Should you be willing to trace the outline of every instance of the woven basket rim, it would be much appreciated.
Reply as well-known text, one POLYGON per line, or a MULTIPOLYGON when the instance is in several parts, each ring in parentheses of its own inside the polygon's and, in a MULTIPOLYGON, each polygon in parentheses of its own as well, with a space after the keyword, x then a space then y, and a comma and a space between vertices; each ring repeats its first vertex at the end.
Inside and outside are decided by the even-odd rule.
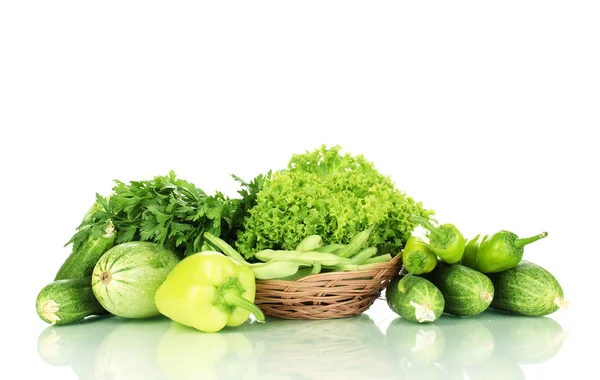
POLYGON ((397 253, 391 260, 384 262, 371 264, 369 268, 359 270, 347 271, 327 272, 309 275, 296 280, 282 280, 278 279, 260 280, 256 280, 257 283, 268 284, 272 284, 277 283, 283 285, 287 285, 291 286, 295 283, 307 283, 315 281, 322 281, 323 278, 337 278, 341 280, 349 277, 354 278, 363 274, 367 277, 374 272, 377 272, 382 269, 395 267, 401 259, 402 253, 397 253))

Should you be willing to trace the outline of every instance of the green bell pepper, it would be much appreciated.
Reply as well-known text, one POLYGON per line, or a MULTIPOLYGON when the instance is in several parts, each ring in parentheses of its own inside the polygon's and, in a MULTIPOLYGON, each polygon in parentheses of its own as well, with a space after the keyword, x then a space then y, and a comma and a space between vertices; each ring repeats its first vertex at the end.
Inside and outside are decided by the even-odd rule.
POLYGON ((258 322, 264 322, 265 318, 261 310, 254 303, 256 286, 254 274, 250 268, 218 252, 204 251, 186 257, 176 265, 155 293, 155 302, 159 312, 172 320, 205 332, 216 332, 227 326, 238 326, 244 323, 252 312, 258 322))
POLYGON ((430 272, 437 266, 437 257, 427 242, 418 236, 412 236, 407 240, 402 253, 402 259, 404 268, 410 273, 417 275, 430 272))
POLYGON ((482 273, 494 273, 504 271, 515 267, 522 259, 524 252, 524 246, 546 237, 548 234, 546 232, 527 238, 519 238, 516 234, 503 230, 491 235, 477 235, 467 242, 461 264, 465 265, 482 273))

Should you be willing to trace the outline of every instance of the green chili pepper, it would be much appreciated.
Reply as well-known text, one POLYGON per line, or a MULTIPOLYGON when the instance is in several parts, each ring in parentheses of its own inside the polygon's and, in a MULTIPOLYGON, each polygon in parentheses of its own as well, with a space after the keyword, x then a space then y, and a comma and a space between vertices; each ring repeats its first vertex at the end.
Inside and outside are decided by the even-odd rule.
POLYGON ((417 275, 430 272, 437 266, 437 256, 427 242, 419 237, 415 236, 411 236, 406 243, 402 255, 403 265, 407 272, 417 275))
POLYGON ((422 217, 413 215, 409 217, 409 220, 420 224, 430 232, 429 240, 429 244, 434 253, 445 262, 449 264, 453 264, 460 261, 464 253, 466 242, 462 234, 454 225, 449 223, 443 224, 436 228, 426 219, 422 217))
POLYGON ((506 230, 502 230, 492 235, 478 235, 468 241, 461 264, 470 267, 484 273, 494 273, 504 271, 515 267, 522 259, 524 251, 524 246, 546 237, 549 233, 545 232, 528 238, 520 238, 515 234, 506 230))
POLYGON ((255 298, 255 278, 251 269, 244 265, 218 252, 205 251, 188 256, 181 261, 175 266, 155 293, 155 302, 159 312, 172 320, 205 332, 216 332, 227 326, 238 326, 244 323, 252 312, 257 321, 264 322, 265 318, 263 312, 253 303, 255 298))

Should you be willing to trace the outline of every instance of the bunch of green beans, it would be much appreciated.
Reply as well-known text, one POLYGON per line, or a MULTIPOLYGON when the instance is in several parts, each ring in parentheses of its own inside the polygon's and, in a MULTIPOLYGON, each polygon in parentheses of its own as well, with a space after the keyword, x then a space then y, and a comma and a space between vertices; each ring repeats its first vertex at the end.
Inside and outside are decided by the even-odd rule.
POLYGON ((294 250, 278 250, 266 249, 256 253, 254 257, 262 262, 250 263, 239 253, 225 241, 207 232, 203 235, 209 244, 231 258, 251 268, 257 280, 277 279, 284 280, 295 280, 313 274, 335 271, 354 271, 368 268, 371 264, 389 261, 393 258, 390 254, 378 255, 376 247, 368 247, 367 242, 374 227, 370 227, 354 236, 348 244, 335 243, 324 245, 322 238, 318 235, 310 235, 303 239, 294 250))

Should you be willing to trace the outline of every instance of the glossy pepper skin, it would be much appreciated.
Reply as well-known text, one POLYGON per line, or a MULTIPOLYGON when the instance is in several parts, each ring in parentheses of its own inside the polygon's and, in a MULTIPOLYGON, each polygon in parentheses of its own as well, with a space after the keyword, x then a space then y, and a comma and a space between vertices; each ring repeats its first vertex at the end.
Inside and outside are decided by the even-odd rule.
POLYGON ((515 267, 522 259, 525 245, 532 243, 547 236, 547 231, 542 233, 528 238, 519 238, 516 234, 506 230, 502 230, 492 235, 478 235, 467 242, 461 264, 477 270, 482 273, 495 273, 504 271, 515 267))
POLYGON ((466 242, 464 237, 457 227, 449 223, 443 224, 436 228, 429 221, 422 217, 416 216, 410 216, 409 220, 420 224, 430 232, 429 240, 429 244, 434 253, 445 262, 449 264, 453 264, 459 262, 462 258, 465 248, 466 242))
POLYGON ((437 257, 427 242, 419 237, 415 236, 411 236, 407 241, 403 249, 402 258, 404 268, 410 273, 417 275, 430 272, 437 266, 437 257))
POLYGON ((174 321, 197 329, 206 332, 216 332, 227 326, 238 326, 244 323, 252 313, 258 321, 263 322, 265 318, 261 310, 254 304, 255 292, 255 278, 251 269, 244 265, 220 253, 211 251, 204 251, 186 257, 176 265, 156 292, 155 297, 155 302, 159 312, 174 321))

